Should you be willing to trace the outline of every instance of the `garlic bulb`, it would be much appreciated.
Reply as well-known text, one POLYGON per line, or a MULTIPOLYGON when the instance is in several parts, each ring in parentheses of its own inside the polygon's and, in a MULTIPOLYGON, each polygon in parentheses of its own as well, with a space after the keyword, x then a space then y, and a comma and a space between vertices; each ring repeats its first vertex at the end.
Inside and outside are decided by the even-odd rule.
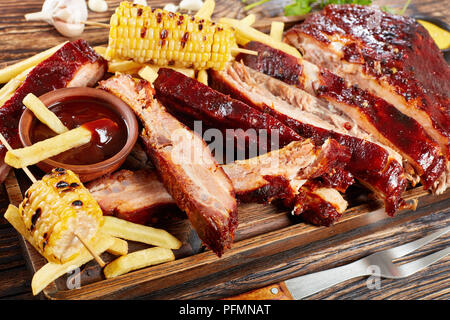
POLYGON ((45 0, 41 12, 26 14, 25 17, 27 21, 38 21, 40 20, 45 21, 55 27, 59 33, 67 37, 76 37, 82 34, 84 30, 84 25, 81 21, 86 21, 88 17, 88 12, 86 2, 85 0, 45 0))

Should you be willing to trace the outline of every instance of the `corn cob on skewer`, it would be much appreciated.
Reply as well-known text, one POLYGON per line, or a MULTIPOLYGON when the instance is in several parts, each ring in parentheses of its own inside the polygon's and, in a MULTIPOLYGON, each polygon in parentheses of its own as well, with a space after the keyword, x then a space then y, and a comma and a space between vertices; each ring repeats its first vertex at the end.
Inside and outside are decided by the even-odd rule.
POLYGON ((32 185, 27 191, 24 199, 19 207, 19 211, 24 221, 25 226, 31 235, 36 249, 49 261, 59 263, 64 263, 76 257, 84 245, 75 237, 75 233, 87 242, 91 241, 103 223, 103 215, 100 207, 80 181, 76 174, 69 170, 57 168, 32 185))
POLYGON ((189 15, 174 13, 158 9, 152 9, 146 6, 134 5, 129 2, 123 1, 112 16, 110 22, 110 31, 108 47, 105 54, 107 60, 118 59, 131 59, 140 63, 148 63, 163 66, 170 66, 192 68, 199 70, 210 68, 218 70, 223 69, 228 61, 232 59, 232 49, 237 47, 233 28, 203 19, 196 18, 189 15))

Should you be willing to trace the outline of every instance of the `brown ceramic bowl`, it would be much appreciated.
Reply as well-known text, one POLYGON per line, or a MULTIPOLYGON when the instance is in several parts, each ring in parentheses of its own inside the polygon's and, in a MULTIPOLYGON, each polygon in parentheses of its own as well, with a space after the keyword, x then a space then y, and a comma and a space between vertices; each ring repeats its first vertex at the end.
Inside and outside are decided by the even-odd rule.
MULTIPOLYGON (((82 182, 88 182, 108 173, 115 171, 121 166, 133 148, 137 140, 138 134, 138 124, 134 113, 129 106, 120 99, 113 95, 105 91, 99 89, 83 87, 77 88, 65 88, 52 91, 45 94, 39 97, 42 102, 48 107, 67 98, 74 97, 86 97, 104 101, 108 107, 123 119, 127 128, 127 139, 123 148, 116 154, 107 160, 93 164, 85 165, 73 165, 61 163, 50 159, 44 160, 36 165, 46 173, 57 167, 68 169, 78 174, 82 182)), ((28 146, 32 145, 30 136, 30 132, 34 125, 38 120, 30 110, 26 109, 20 118, 19 127, 19 134, 21 142, 24 146, 28 146)))

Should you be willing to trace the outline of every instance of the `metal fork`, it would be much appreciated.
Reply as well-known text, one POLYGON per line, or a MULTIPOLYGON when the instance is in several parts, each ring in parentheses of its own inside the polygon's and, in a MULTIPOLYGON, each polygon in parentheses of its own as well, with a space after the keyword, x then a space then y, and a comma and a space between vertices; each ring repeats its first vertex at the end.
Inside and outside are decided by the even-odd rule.
POLYGON ((398 259, 414 251, 440 237, 450 231, 450 226, 449 226, 423 238, 405 244, 397 247, 378 252, 346 265, 307 275, 287 280, 285 282, 294 299, 298 300, 342 282, 356 277, 365 276, 376 275, 381 277, 394 279, 407 277, 423 269, 450 254, 450 246, 444 249, 424 257, 402 265, 393 264, 393 260, 398 259))

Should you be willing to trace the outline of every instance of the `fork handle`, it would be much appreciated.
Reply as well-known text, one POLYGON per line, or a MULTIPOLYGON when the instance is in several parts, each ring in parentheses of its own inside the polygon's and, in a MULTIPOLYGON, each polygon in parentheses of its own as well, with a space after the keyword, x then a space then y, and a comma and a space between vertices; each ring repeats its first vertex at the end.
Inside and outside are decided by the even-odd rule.
POLYGON ((368 270, 368 265, 363 261, 359 260, 352 263, 342 266, 306 275, 284 281, 287 287, 296 301, 328 288, 332 286, 350 279, 371 274, 368 270))

